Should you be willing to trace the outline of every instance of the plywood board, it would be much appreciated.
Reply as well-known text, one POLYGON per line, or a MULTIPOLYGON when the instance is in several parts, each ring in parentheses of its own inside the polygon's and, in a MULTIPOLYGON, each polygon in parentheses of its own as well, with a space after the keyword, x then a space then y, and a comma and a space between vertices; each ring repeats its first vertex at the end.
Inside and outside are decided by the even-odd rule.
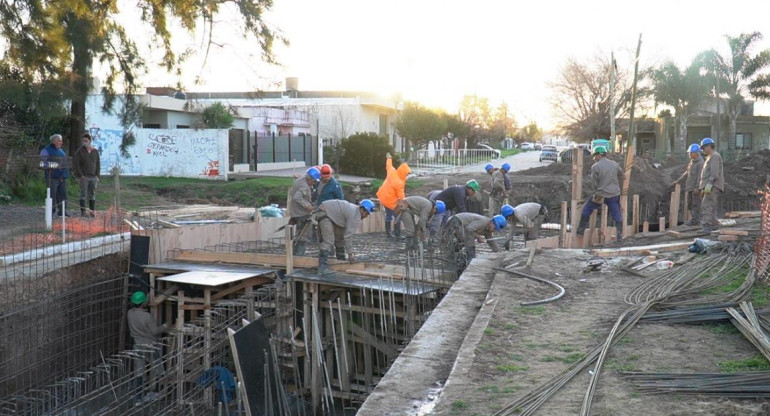
POLYGON ((553 237, 539 238, 541 239, 532 240, 525 242, 525 248, 530 248, 534 247, 539 248, 559 248, 559 236, 551 236, 553 237))
POLYGON ((688 248, 692 244, 693 240, 689 240, 683 241, 669 243, 644 246, 625 247, 614 249, 597 249, 591 250, 591 254, 604 257, 621 256, 641 255, 646 252, 668 252, 684 250, 688 248))
POLYGON ((224 272, 200 271, 191 271, 158 278, 157 280, 167 282, 178 284, 186 284, 204 286, 219 286, 238 282, 258 275, 250 273, 224 272))

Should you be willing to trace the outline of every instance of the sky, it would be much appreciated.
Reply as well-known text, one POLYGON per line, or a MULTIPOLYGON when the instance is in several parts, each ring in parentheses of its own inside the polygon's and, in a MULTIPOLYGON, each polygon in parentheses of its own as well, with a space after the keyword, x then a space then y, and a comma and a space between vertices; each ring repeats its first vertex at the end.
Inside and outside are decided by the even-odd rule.
MULTIPOLYGON (((291 42, 289 46, 276 45, 275 53, 281 66, 271 66, 260 62, 257 46, 245 42, 234 34, 232 17, 222 16, 214 37, 225 46, 213 48, 203 70, 199 59, 192 59, 185 68, 182 82, 189 91, 237 91, 282 88, 284 77, 299 77, 299 90, 352 90, 402 94, 405 100, 414 100, 430 107, 454 111, 464 95, 473 94, 488 98, 494 106, 504 101, 512 110, 520 125, 534 121, 547 130, 559 124, 552 110, 552 93, 548 84, 557 78, 559 70, 570 57, 580 60, 614 52, 619 66, 632 67, 638 36, 642 33, 641 65, 653 65, 671 59, 684 68, 698 52, 712 48, 725 51, 727 46, 723 35, 765 30, 770 12, 770 2, 757 0, 735 2, 659 0, 640 2, 585 0, 518 1, 392 0, 387 2, 363 0, 274 0, 274 6, 265 19, 291 42), (202 82, 194 84, 198 75, 202 82)), ((175 83, 176 78, 154 71, 144 84, 175 83)), ((756 114, 770 115, 770 105, 760 104, 755 107, 756 114)), ((200 38, 185 40, 193 47, 201 46, 200 38)), ((770 39, 763 39, 760 45, 770 49, 770 39)))

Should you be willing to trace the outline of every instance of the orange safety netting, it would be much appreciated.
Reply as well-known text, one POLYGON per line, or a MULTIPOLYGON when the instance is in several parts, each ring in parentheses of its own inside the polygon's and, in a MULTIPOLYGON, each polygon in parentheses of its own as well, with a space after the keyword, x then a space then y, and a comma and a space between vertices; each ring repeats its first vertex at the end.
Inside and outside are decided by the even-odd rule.
MULTIPOLYGON (((95 217, 67 217, 64 222, 66 242, 79 241, 102 235, 120 233, 128 231, 123 219, 122 213, 116 213, 114 207, 110 207, 107 211, 95 212, 95 217)), ((60 217, 54 217, 53 232, 34 232, 16 236, 0 243, 0 255, 6 255, 44 247, 62 243, 62 221, 60 217)))
POLYGON ((763 197, 760 208, 761 214, 761 220, 760 233, 756 241, 755 249, 756 259, 756 274, 758 278, 763 279, 770 277, 770 186, 766 185, 763 191, 757 191, 763 197))

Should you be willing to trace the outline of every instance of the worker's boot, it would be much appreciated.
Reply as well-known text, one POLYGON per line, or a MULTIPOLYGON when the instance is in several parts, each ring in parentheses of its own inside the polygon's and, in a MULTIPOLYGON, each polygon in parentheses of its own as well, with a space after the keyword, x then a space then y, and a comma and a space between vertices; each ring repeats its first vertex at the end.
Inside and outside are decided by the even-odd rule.
POLYGON ((306 252, 306 242, 302 241, 300 241, 296 243, 295 242, 294 255, 300 256, 304 256, 306 252))
POLYGON ((328 262, 329 252, 325 250, 321 250, 319 253, 319 262, 318 273, 321 274, 325 274, 329 273, 328 265, 327 264, 328 262))
POLYGON ((80 199, 79 202, 80 206, 81 216, 85 217, 87 216, 85 199, 80 199))
POLYGON ((583 236, 585 230, 588 226, 589 222, 589 218, 583 218, 581 217, 576 233, 579 236, 583 236))
POLYGON ((95 200, 89 200, 90 215, 91 217, 95 217, 95 200))
POLYGON ((416 238, 414 237, 406 237, 405 247, 408 253, 409 252, 414 251, 416 247, 416 238))
POLYGON ((393 234, 396 239, 401 239, 401 223, 399 222, 397 222, 393 224, 394 229, 393 234))
POLYGON ((622 243, 623 239, 623 232, 622 227, 617 227, 616 242, 618 243, 622 243))
POLYGON ((336 258, 339 260, 346 260, 346 255, 345 248, 343 247, 337 247, 336 249, 335 247, 336 254, 336 258))
POLYGON ((391 232, 391 226, 392 222, 390 221, 386 221, 385 223, 386 233, 388 238, 393 238, 393 234, 391 232))

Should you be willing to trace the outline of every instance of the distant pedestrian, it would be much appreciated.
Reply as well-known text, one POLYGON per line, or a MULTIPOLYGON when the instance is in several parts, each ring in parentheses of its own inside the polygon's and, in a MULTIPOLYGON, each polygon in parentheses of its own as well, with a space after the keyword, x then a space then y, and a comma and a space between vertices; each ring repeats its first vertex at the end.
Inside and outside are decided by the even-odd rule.
POLYGON ((314 167, 310 167, 302 177, 295 179, 290 191, 289 218, 289 225, 294 225, 296 233, 294 240, 294 254, 301 257, 305 254, 307 242, 310 236, 311 228, 310 216, 315 208, 311 201, 311 187, 317 183, 320 179, 321 174, 319 170, 314 167))
MULTIPOLYGON (((701 155, 701 148, 699 144, 693 143, 688 150, 690 160, 687 167, 684 172, 672 185, 685 183, 685 192, 689 194, 690 208, 691 219, 685 224, 691 226, 700 225, 701 216, 702 196, 698 187, 704 163, 704 159, 701 155)), ((676 226, 675 223, 670 226, 676 226)))
POLYGON ((45 179, 54 201, 53 211, 56 216, 66 215, 70 216, 62 205, 66 205, 67 197, 67 188, 66 186, 70 171, 68 158, 65 152, 62 148, 63 140, 61 134, 53 134, 50 139, 51 143, 42 150, 40 154, 42 164, 45 170, 45 179), (48 167, 53 166, 53 168, 48 167))
POLYGON ((717 217, 717 206, 720 195, 724 192, 724 188, 725 184, 724 175, 723 161, 720 154, 715 149, 715 143, 713 139, 709 138, 704 138, 701 142, 701 148, 706 155, 706 158, 702 170, 698 189, 703 196, 702 201, 702 223, 704 232, 710 232, 719 228, 719 223, 717 217))
POLYGON ((376 194, 380 202, 385 209, 385 227, 388 238, 401 238, 401 223, 395 211, 398 201, 402 200, 406 197, 405 190, 407 175, 412 172, 406 163, 401 163, 397 169, 393 167, 391 154, 387 152, 386 159, 386 178, 378 190, 376 194))
POLYGON ((604 204, 609 208, 609 213, 615 222, 617 230, 617 242, 622 241, 623 221, 619 203, 622 192, 620 186, 625 174, 623 170, 618 163, 606 158, 607 149, 602 146, 598 146, 593 150, 593 155, 595 162, 591 168, 591 178, 595 188, 594 195, 585 204, 583 208, 579 225, 576 234, 582 236, 589 223, 589 218, 592 213, 604 204))
POLYGON ((100 178, 100 155, 98 150, 93 146, 90 134, 86 133, 82 139, 82 145, 75 153, 73 157, 73 174, 77 178, 80 188, 80 195, 79 199, 81 216, 95 217, 95 194, 100 178), (88 208, 86 208, 86 200, 88 200, 88 208))

